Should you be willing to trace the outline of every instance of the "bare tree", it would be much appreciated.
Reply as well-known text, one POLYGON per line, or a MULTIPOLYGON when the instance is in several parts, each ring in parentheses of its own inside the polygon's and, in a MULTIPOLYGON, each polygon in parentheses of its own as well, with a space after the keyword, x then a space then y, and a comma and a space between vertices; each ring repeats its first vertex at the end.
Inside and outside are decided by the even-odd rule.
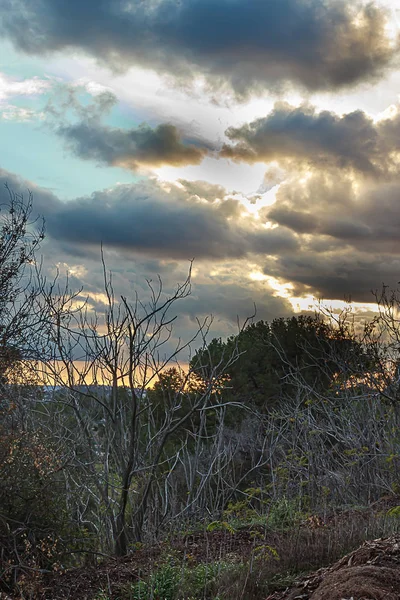
MULTIPOLYGON (((187 297, 191 290, 190 276, 171 293, 165 293, 160 278, 156 284, 148 282, 148 301, 142 301, 137 295, 131 303, 124 295, 116 299, 111 276, 107 273, 103 259, 106 308, 103 315, 96 314, 86 303, 77 304, 78 295, 52 287, 47 295, 48 314, 52 316, 53 325, 47 345, 48 355, 43 365, 44 374, 64 391, 56 393, 65 418, 56 420, 63 425, 63 435, 75 440, 67 462, 76 467, 69 470, 79 479, 82 501, 79 519, 106 533, 106 547, 113 543, 116 554, 121 555, 127 553, 129 541, 141 541, 143 530, 153 500, 160 489, 168 490, 171 473, 181 465, 183 456, 194 439, 201 440, 211 406, 216 403, 218 385, 227 369, 237 356, 237 351, 213 365, 207 383, 195 386, 193 370, 179 368, 179 359, 187 353, 195 340, 205 346, 211 318, 198 323, 197 332, 186 342, 174 338, 175 304, 187 297), (171 364, 176 364, 180 374, 179 386, 161 405, 152 403, 148 389, 171 364)), ((161 508, 165 519, 170 503, 168 497, 164 495, 161 508)), ((216 470, 208 466, 209 476, 216 470)), ((155 515, 155 520, 162 521, 162 517, 155 515)), ((222 457, 221 449, 216 453, 222 457)))

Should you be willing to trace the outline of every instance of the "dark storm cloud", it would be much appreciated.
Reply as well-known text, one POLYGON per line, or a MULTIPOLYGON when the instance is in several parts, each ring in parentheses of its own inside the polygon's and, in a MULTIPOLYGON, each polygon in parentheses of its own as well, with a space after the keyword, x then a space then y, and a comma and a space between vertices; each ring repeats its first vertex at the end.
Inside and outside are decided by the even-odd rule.
POLYGON ((342 0, 180 0, 130 0, 2 0, 1 31, 26 53, 47 53, 57 50, 76 48, 93 55, 118 70, 137 64, 171 74, 179 79, 190 79, 194 73, 203 73, 216 89, 225 83, 232 86, 238 94, 247 94, 250 88, 267 88, 290 80, 311 90, 338 88, 381 76, 391 63, 396 51, 385 31, 386 12, 371 3, 354 5, 342 0))
POLYGON ((67 202, 48 219, 48 233, 55 239, 78 245, 98 245, 102 242, 107 245, 125 250, 170 258, 222 259, 243 257, 253 252, 273 254, 280 252, 295 251, 297 244, 296 237, 288 228, 266 229, 250 218, 239 218, 239 202, 230 199, 212 203, 188 197, 184 190, 171 184, 168 191, 155 182, 148 182, 131 185, 122 185, 104 192, 94 192, 92 196, 67 202))
POLYGON ((161 124, 154 128, 144 124, 132 129, 127 130, 105 126, 96 121, 88 121, 66 126, 60 126, 56 132, 63 137, 72 151, 81 158, 94 160, 100 163, 136 170, 142 165, 157 167, 165 165, 180 166, 191 164, 199 164, 209 150, 198 142, 183 141, 177 128, 169 124, 161 124))
POLYGON ((398 171, 398 153, 400 149, 400 119, 399 114, 376 123, 362 111, 355 111, 341 116, 329 111, 318 112, 314 107, 307 106, 293 107, 285 103, 278 103, 270 114, 265 117, 239 127, 230 127, 226 133, 234 145, 225 144, 221 152, 221 156, 239 161, 252 162, 263 161, 268 162, 276 160, 293 167, 302 165, 307 167, 351 169, 365 174, 376 175, 398 171))

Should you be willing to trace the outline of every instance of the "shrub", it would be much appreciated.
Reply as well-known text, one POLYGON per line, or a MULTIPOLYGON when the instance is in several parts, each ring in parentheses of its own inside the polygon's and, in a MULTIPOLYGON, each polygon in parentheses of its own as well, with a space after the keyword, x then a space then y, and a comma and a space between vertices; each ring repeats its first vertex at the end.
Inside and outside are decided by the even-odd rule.
POLYGON ((54 448, 45 442, 40 432, 16 431, 7 434, 0 428, 0 469, 1 473, 0 486, 0 543, 2 547, 0 558, 0 590, 9 591, 15 588, 31 593, 38 584, 44 572, 61 568, 64 547, 64 543, 70 542, 74 532, 71 524, 68 520, 65 493, 59 471, 61 466, 54 448))

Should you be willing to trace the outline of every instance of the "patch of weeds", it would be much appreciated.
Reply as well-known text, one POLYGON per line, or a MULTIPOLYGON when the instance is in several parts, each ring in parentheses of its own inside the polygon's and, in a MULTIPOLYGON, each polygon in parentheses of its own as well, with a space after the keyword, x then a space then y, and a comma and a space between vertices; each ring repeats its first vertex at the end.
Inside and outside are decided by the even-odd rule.
POLYGON ((249 488, 244 491, 246 495, 244 499, 234 502, 229 502, 228 505, 223 514, 225 519, 235 527, 239 528, 251 524, 264 524, 265 518, 263 514, 267 500, 263 497, 266 491, 259 488, 249 488))
POLYGON ((172 564, 165 564, 154 572, 147 581, 140 581, 131 586, 131 591, 130 600, 176 600, 181 573, 180 569, 172 564))
POLYGON ((232 565, 230 569, 221 574, 215 586, 214 592, 223 600, 241 600, 245 598, 250 598, 253 600, 264 600, 269 591, 264 571, 263 566, 258 564, 258 560, 252 566, 248 563, 243 563, 232 565))
POLYGON ((400 518, 400 506, 396 506, 391 508, 386 513, 388 517, 400 518))
POLYGON ((292 528, 300 523, 306 516, 299 508, 299 503, 296 499, 290 500, 284 497, 270 505, 268 517, 268 524, 271 528, 281 530, 292 528))
POLYGON ((217 583, 222 574, 232 569, 232 565, 225 562, 213 562, 208 564, 202 563, 191 569, 186 569, 185 576, 182 581, 181 592, 184 593, 191 590, 192 595, 194 593, 197 598, 207 598, 217 583))
POLYGON ((107 591, 103 589, 100 589, 97 593, 93 600, 110 600, 110 597, 107 591))
POLYGON ((232 534, 236 533, 236 529, 229 523, 226 521, 214 521, 210 523, 209 523, 207 527, 207 532, 219 531, 223 530, 227 531, 232 534))
POLYGON ((230 525, 235 529, 239 529, 250 526, 255 526, 266 527, 280 531, 289 529, 301 523, 308 515, 305 511, 307 500, 306 496, 290 499, 283 497, 273 501, 261 498, 266 492, 258 488, 249 488, 246 492, 248 496, 244 499, 234 503, 229 503, 222 516, 227 520, 223 522, 230 525))
POLYGON ((184 587, 181 588, 182 595, 180 598, 187 598, 185 591, 191 590, 195 600, 201 600, 205 599, 220 600, 231 599, 230 591, 226 589, 226 583, 238 570, 242 571, 245 568, 243 564, 232 563, 224 561, 220 561, 206 564, 201 564, 188 572, 184 587))
MULTIPOLYGON (((218 596, 215 591, 218 586, 221 576, 234 567, 232 564, 223 562, 216 562, 207 564, 203 563, 191 568, 184 566, 179 567, 175 565, 171 564, 164 565, 152 573, 148 579, 140 581, 130 586, 124 593, 124 598, 131 600, 201 600, 205 599, 214 600, 223 600, 223 596, 218 596)), ((104 600, 100 598, 97 600, 104 600)))
POLYGON ((267 544, 262 544, 255 547, 252 553, 254 558, 257 560, 263 560, 267 561, 272 559, 278 561, 280 560, 279 554, 275 548, 267 544))
POLYGON ((300 578, 303 573, 293 573, 288 572, 284 573, 280 573, 273 576, 269 578, 268 583, 268 593, 272 593, 276 591, 284 590, 293 586, 296 580, 300 578))

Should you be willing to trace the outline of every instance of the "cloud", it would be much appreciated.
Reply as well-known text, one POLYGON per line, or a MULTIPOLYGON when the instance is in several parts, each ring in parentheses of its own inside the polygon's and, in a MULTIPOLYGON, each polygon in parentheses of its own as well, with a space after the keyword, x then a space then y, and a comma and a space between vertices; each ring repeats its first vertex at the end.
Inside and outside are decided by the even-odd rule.
POLYGON ((82 158, 135 170, 143 166, 151 167, 197 165, 206 157, 230 159, 236 162, 252 163, 263 162, 269 164, 264 183, 259 190, 266 191, 284 180, 288 171, 309 171, 313 169, 339 169, 370 177, 395 176, 400 172, 400 106, 391 107, 390 115, 376 122, 362 110, 340 115, 328 110, 321 111, 310 105, 294 107, 284 102, 278 102, 267 116, 239 126, 228 128, 225 133, 230 142, 222 145, 219 149, 208 141, 188 135, 172 124, 164 123, 151 127, 144 123, 128 130, 105 125, 101 122, 116 101, 115 96, 109 92, 100 91, 87 103, 80 102, 77 89, 66 86, 66 98, 57 100, 57 107, 51 101, 49 111, 55 132, 65 140, 70 150, 82 158), (73 114, 74 120, 68 118, 69 114, 73 114))
POLYGON ((37 111, 31 109, 15 106, 11 104, 5 105, 0 105, 0 118, 7 121, 27 122, 39 119, 39 120, 43 120, 45 116, 43 112, 37 111))
POLYGON ((225 283, 207 282, 197 285, 194 279, 193 291, 191 295, 181 303, 184 312, 194 319, 200 315, 210 314, 224 318, 233 323, 237 322, 238 316, 242 321, 253 315, 255 305, 257 320, 263 319, 268 321, 279 316, 287 316, 293 312, 290 303, 285 299, 274 295, 268 286, 252 285, 247 281, 232 281, 225 283))
POLYGON ((48 216, 59 210, 62 204, 55 194, 48 190, 37 185, 33 182, 27 180, 5 170, 0 167, 0 203, 7 203, 9 198, 9 193, 5 186, 7 185, 11 191, 24 197, 27 198, 30 190, 34 196, 34 215, 48 216))
POLYGON ((81 79, 73 83, 57 82, 47 103, 46 110, 49 120, 56 125, 72 118, 79 121, 86 122, 100 122, 102 118, 109 114, 112 108, 117 104, 118 100, 115 94, 109 89, 99 84, 81 79))
MULTIPOLYGON (((211 336, 226 336, 237 332, 237 317, 242 321, 253 313, 255 303, 257 307, 257 318, 270 319, 291 314, 292 308, 286 299, 277 297, 274 291, 265 283, 252 282, 247 278, 254 262, 236 255, 253 251, 253 221, 248 225, 231 223, 233 218, 219 212, 225 196, 215 187, 215 199, 210 187, 203 182, 193 182, 198 194, 189 194, 182 186, 173 186, 167 192, 162 185, 155 182, 133 186, 120 186, 113 190, 93 193, 92 197, 63 203, 53 194, 4 170, 0 170, 0 202, 7 201, 6 181, 15 192, 27 194, 27 188, 32 189, 34 196, 34 212, 41 212, 46 218, 46 238, 39 251, 43 254, 43 273, 50 280, 58 271, 61 285, 68 271, 70 289, 76 293, 83 288, 78 298, 83 301, 88 297, 87 307, 104 312, 104 275, 100 257, 100 241, 104 235, 104 255, 108 269, 113 272, 113 285, 117 300, 121 294, 132 300, 136 292, 143 303, 151 300, 147 279, 152 279, 157 286, 157 273, 162 277, 164 295, 173 292, 178 281, 183 281, 188 272, 190 254, 195 249, 199 253, 194 265, 191 295, 177 304, 171 313, 178 315, 174 337, 166 348, 173 348, 179 338, 186 339, 197 330, 197 319, 214 314, 211 336), (154 219, 140 217, 143 206, 147 206, 154 219), (121 228, 123 220, 127 225, 121 228), (203 197, 208 192, 208 200, 203 197)), ((293 236, 289 233, 289 243, 276 232, 269 232, 271 249, 283 252, 293 249, 293 236)))
POLYGON ((44 120, 44 113, 30 108, 18 106, 8 100, 28 96, 38 96, 47 93, 55 84, 55 80, 50 78, 42 79, 37 77, 22 79, 18 79, 8 76, 4 73, 0 72, 0 119, 10 121, 28 122, 36 119, 40 120, 44 120))
POLYGON ((113 128, 92 120, 70 125, 57 127, 57 133, 65 139, 70 149, 81 158, 94 160, 100 163, 122 167, 132 170, 138 170, 140 166, 159 167, 167 165, 176 167, 191 164, 199 164, 208 152, 207 148, 201 145, 201 142, 185 141, 176 126, 169 124, 161 124, 153 128, 144 123, 135 128, 129 129, 113 128))
POLYGON ((287 253, 265 262, 263 273, 293 283, 295 295, 309 294, 328 299, 342 299, 350 296, 354 301, 373 302, 371 290, 379 289, 383 283, 395 287, 400 278, 400 205, 398 200, 400 196, 400 181, 381 181, 360 183, 338 172, 314 173, 306 181, 295 177, 281 186, 274 205, 263 210, 263 218, 277 225, 289 228, 298 235, 299 247, 295 253, 287 253))
POLYGON ((252 88, 269 89, 274 85, 291 82, 312 90, 335 89, 380 77, 391 65, 398 47, 389 39, 386 30, 386 12, 372 3, 351 5, 343 0, 197 0, 153 0, 145 2, 138 0, 68 0, 3 0, 1 19, 1 32, 13 41, 16 47, 28 53, 47 53, 75 48, 92 55, 119 71, 133 65, 141 65, 173 76, 177 79, 187 81, 197 74, 203 75, 216 90, 228 84, 240 95, 246 95, 252 88))
POLYGON ((268 162, 277 161, 289 168, 345 169, 372 176, 386 175, 399 172, 400 130, 400 114, 397 109, 390 118, 375 122, 361 110, 342 115, 338 115, 328 110, 319 112, 312 106, 293 107, 286 103, 276 103, 274 110, 265 117, 241 126, 228 128, 226 134, 232 143, 223 145, 220 156, 238 161, 253 162, 268 162))
POLYGON ((20 80, 10 77, 5 74, 0 72, 0 102, 16 96, 29 96, 40 95, 46 92, 54 85, 54 81, 48 78, 46 79, 41 79, 38 77, 28 78, 20 80))
POLYGON ((144 167, 150 167, 198 165, 212 149, 210 144, 193 136, 187 136, 172 124, 162 123, 152 128, 146 123, 127 129, 109 126, 102 122, 117 102, 117 96, 103 86, 81 80, 73 84, 59 84, 46 107, 47 123, 55 133, 63 139, 71 152, 83 159, 95 161, 100 164, 122 167, 134 171, 144 167))
POLYGON ((198 180, 194 181, 190 181, 183 179, 179 179, 178 182, 190 196, 196 196, 200 198, 204 199, 210 202, 214 202, 216 200, 222 200, 226 195, 226 191, 224 187, 220 185, 210 183, 206 181, 198 180))
POLYGON ((190 259, 212 259, 239 258, 254 252, 272 254, 295 250, 297 243, 295 235, 286 228, 266 229, 249 216, 241 217, 240 202, 229 198, 211 203, 200 198, 188 194, 179 186, 171 184, 167 189, 153 180, 131 185, 124 185, 63 204, 48 220, 48 233, 55 239, 73 244, 95 246, 102 243, 121 250, 171 258, 190 259))
POLYGON ((182 184, 166 184, 150 179, 134 184, 121 185, 102 191, 96 191, 90 196, 62 202, 53 193, 0 168, 0 187, 2 198, 6 199, 5 182, 15 192, 26 196, 29 189, 33 192, 35 212, 45 217, 47 236, 57 242, 58 248, 76 258, 97 256, 101 243, 131 259, 134 254, 166 260, 189 259, 220 260, 241 258, 253 254, 275 254, 295 251, 298 245, 296 235, 286 227, 268 229, 246 212, 241 203, 224 193, 223 197, 210 200, 212 187, 202 182, 193 182, 198 194, 189 193, 182 184))
POLYGON ((5 200, 4 181, 19 193, 31 188, 34 193, 34 209, 45 216, 47 237, 43 246, 48 261, 68 264, 86 266, 90 292, 96 293, 101 290, 102 274, 98 264, 100 243, 103 242, 109 265, 114 272, 116 285, 125 293, 129 293, 129 281, 135 284, 146 275, 161 272, 169 285, 181 278, 191 257, 200 268, 196 278, 198 290, 184 308, 186 315, 214 313, 232 322, 234 313, 248 316, 252 299, 262 308, 262 315, 286 314, 288 307, 285 299, 270 299, 275 295, 267 282, 249 282, 248 273, 255 270, 292 286, 293 296, 312 295, 326 299, 343 299, 347 296, 358 302, 373 302, 371 290, 380 289, 382 283, 396 287, 400 277, 400 180, 359 181, 341 171, 312 172, 307 178, 293 176, 279 187, 275 204, 260 210, 260 220, 249 215, 239 201, 219 187, 200 182, 181 182, 170 184, 152 180, 95 192, 90 196, 62 203, 54 194, 0 170, 1 200, 5 200), (269 228, 262 224, 269 220, 269 228))
POLYGON ((315 173, 305 181, 295 177, 280 187, 275 204, 262 210, 263 218, 302 234, 312 234, 316 236, 327 236, 348 243, 361 250, 368 252, 376 252, 377 248, 386 251, 400 252, 400 206, 398 200, 400 196, 400 181, 367 181, 363 183, 345 176, 339 172, 315 173))
POLYGON ((311 251, 304 250, 295 255, 283 257, 274 264, 270 262, 264 266, 264 273, 293 283, 293 296, 311 295, 324 300, 338 299, 339 300, 350 299, 357 302, 369 303, 374 302, 373 292, 381 289, 383 284, 388 285, 393 288, 397 288, 400 274, 400 256, 388 255, 383 252, 376 255, 360 253, 347 248, 334 252, 323 252, 319 254, 311 251))

